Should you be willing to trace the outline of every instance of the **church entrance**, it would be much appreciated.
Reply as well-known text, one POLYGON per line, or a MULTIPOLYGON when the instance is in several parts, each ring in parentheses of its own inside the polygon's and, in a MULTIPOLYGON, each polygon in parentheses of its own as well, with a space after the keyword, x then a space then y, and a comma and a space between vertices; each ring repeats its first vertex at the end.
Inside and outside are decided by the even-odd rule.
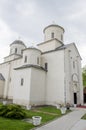
POLYGON ((86 86, 84 89, 84 103, 86 103, 86 86))
POLYGON ((77 93, 74 93, 74 104, 77 104, 77 93))

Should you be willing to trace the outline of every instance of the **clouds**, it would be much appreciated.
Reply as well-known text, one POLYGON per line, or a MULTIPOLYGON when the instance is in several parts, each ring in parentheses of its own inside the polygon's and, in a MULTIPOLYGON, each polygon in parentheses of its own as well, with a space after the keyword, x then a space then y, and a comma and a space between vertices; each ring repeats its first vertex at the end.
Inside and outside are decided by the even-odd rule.
MULTIPOLYGON (((8 46, 11 42, 15 40, 20 36, 22 41, 23 40, 26 44, 28 47, 30 43, 35 43, 35 44, 40 42, 43 41, 43 34, 42 29, 43 31, 44 27, 52 23, 52 21, 55 21, 55 23, 64 27, 65 31, 65 43, 75 42, 77 45, 81 55, 83 59, 83 65, 84 65, 86 61, 85 56, 85 50, 83 53, 83 46, 86 47, 86 43, 85 45, 86 40, 85 36, 86 32, 85 26, 86 20, 86 0, 62 0, 45 0, 47 1, 39 0, 0 0, 0 48, 8 47, 8 46)), ((5 52, 4 55, 0 52, 0 57, 7 55, 8 51, 5 52)))

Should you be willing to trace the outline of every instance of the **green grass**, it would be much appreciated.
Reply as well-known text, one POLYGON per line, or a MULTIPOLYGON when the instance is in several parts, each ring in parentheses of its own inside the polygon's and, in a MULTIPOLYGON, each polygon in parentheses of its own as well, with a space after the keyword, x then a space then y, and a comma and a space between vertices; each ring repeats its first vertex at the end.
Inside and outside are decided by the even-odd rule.
MULTIPOLYGON (((32 116, 41 116, 42 118, 42 124, 52 120, 56 118, 61 116, 61 114, 54 115, 50 114, 47 114, 41 111, 39 112, 33 111, 35 110, 29 110, 31 111, 27 111, 27 116, 30 118, 32 118, 32 116)), ((37 110, 37 109, 36 108, 36 110, 37 110)), ((53 113, 53 112, 52 111, 52 113, 53 113)))
MULTIPOLYGON (((42 118, 42 123, 40 124, 44 124, 61 116, 61 114, 60 110, 56 109, 57 108, 50 106, 46 106, 48 107, 42 107, 31 110, 24 110, 26 113, 28 118, 32 118, 32 116, 41 116, 42 118)), ((0 130, 31 130, 29 129, 34 128, 33 124, 25 122, 21 120, 17 120, 9 119, 1 117, 0 118, 0 130)))
POLYGON ((18 120, 7 119, 2 117, 0 117, 0 130, 29 130, 34 127, 32 124, 28 123, 18 120))
POLYGON ((86 120, 86 114, 80 119, 82 119, 86 120))
POLYGON ((46 106, 48 107, 42 107, 37 109, 44 112, 47 112, 56 114, 61 115, 61 111, 55 107, 51 106, 46 106))

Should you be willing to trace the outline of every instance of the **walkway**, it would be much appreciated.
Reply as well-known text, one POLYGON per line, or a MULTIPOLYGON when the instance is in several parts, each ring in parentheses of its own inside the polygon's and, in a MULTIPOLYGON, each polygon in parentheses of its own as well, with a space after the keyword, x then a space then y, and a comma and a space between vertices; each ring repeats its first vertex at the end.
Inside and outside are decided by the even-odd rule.
MULTIPOLYGON (((79 128, 79 125, 80 124, 80 125, 83 124, 83 123, 82 123, 78 121, 82 121, 80 119, 86 112, 86 110, 84 109, 76 108, 74 111, 60 118, 58 118, 58 119, 51 122, 43 126, 36 129, 37 130, 78 130, 76 129, 79 128), (78 125, 77 123, 79 123, 78 125)), ((84 122, 84 127, 84 129, 78 129, 79 130, 86 130, 86 124, 85 126, 86 122, 85 120, 84 122)))

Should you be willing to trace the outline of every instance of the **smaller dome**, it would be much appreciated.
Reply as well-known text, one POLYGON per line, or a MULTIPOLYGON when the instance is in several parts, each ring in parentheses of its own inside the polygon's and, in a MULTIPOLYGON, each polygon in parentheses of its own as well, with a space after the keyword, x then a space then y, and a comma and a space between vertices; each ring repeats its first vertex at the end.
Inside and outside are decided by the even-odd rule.
POLYGON ((25 46, 24 42, 20 40, 16 40, 10 44, 10 46, 14 44, 20 44, 25 46))

